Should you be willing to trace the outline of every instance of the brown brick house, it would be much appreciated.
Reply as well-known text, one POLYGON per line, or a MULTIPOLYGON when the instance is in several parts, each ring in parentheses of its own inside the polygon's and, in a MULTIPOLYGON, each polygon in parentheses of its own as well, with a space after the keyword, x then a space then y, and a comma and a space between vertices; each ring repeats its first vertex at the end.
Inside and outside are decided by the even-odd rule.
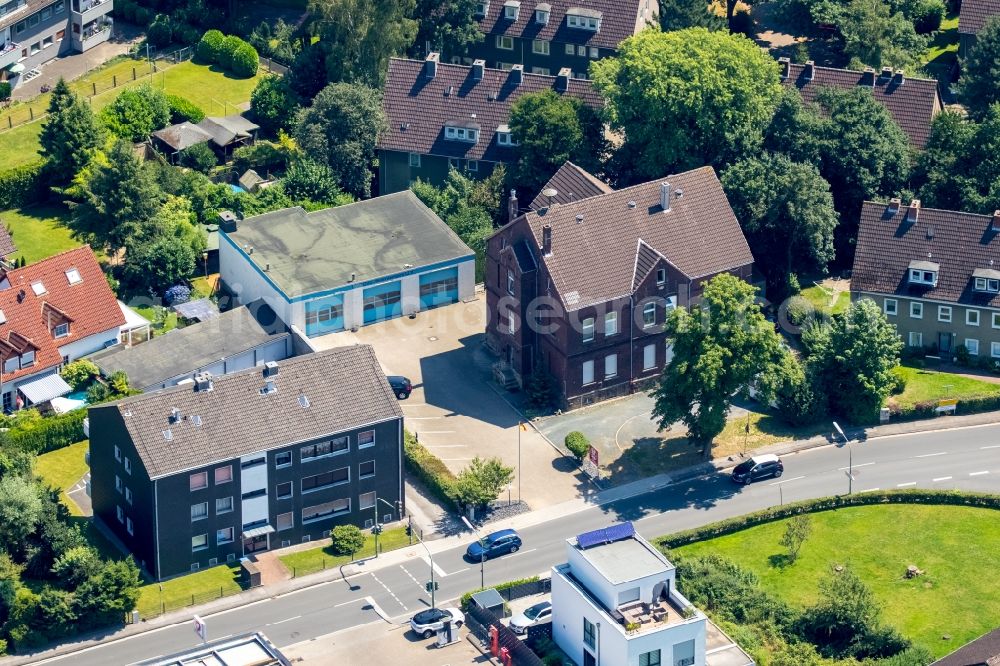
MULTIPOLYGON (((753 256, 712 167, 705 167, 634 186, 567 201, 562 192, 550 193, 552 203, 521 215, 496 232, 488 241, 485 285, 488 311, 487 345, 500 356, 498 372, 512 383, 521 383, 535 371, 547 372, 554 378, 564 407, 573 408, 633 391, 658 376, 671 352, 662 328, 668 311, 699 300, 705 280, 727 271, 749 281, 753 275, 753 256)), ((571 164, 547 185, 577 181, 585 192, 602 190, 589 175, 571 164)))

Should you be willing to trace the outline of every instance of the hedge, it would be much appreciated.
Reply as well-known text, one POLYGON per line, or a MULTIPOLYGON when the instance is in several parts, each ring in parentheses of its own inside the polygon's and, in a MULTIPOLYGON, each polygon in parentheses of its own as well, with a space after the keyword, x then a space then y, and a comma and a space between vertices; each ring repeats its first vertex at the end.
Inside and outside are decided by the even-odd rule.
MULTIPOLYGON (((928 418, 935 418, 937 414, 938 400, 920 402, 904 407, 900 407, 896 405, 890 406, 890 415, 893 422, 918 420, 928 418)), ((959 415, 972 414, 1000 410, 1000 395, 992 395, 988 396, 981 396, 959 399, 954 414, 959 415)))
POLYGON ((233 53, 231 59, 231 71, 236 77, 251 78, 257 74, 259 66, 259 57, 255 48, 248 43, 242 42, 233 53))
POLYGON ((233 66, 233 60, 235 55, 242 45, 246 43, 240 37, 233 35, 228 35, 224 37, 218 55, 218 63, 224 70, 231 70, 233 66))
POLYGON ((187 121, 195 124, 200 122, 205 118, 205 114, 197 105, 182 97, 176 95, 168 94, 166 96, 170 108, 171 118, 171 123, 178 124, 187 121))
POLYGON ((669 549, 730 534, 758 525, 784 519, 798 514, 819 512, 848 507, 882 504, 915 504, 952 505, 1000 509, 1000 495, 955 491, 912 489, 876 491, 837 496, 831 496, 786 504, 700 527, 656 538, 652 541, 662 549, 669 549))
POLYGON ((409 431, 404 431, 404 454, 407 471, 419 479, 431 493, 448 506, 455 506, 454 496, 452 488, 457 480, 455 476, 442 461, 417 442, 416 438, 409 431))
POLYGON ((18 208, 41 201, 45 195, 45 189, 41 175, 43 165, 43 161, 37 161, 22 166, 0 172, 0 209, 18 208))
POLYGON ((87 414, 87 409, 78 409, 62 415, 46 417, 27 430, 11 429, 0 433, 0 447, 8 446, 38 454, 60 449, 85 439, 82 423, 87 414))
POLYGON ((487 588, 479 588, 469 591, 462 595, 460 602, 460 608, 464 611, 468 611, 471 600, 473 595, 488 589, 494 589, 498 592, 521 585, 529 583, 534 583, 539 581, 540 577, 536 575, 531 577, 503 582, 487 588))
POLYGON ((205 32, 198 44, 196 48, 196 54, 198 59, 205 64, 211 64, 219 62, 219 58, 225 38, 222 32, 216 29, 212 29, 205 32))

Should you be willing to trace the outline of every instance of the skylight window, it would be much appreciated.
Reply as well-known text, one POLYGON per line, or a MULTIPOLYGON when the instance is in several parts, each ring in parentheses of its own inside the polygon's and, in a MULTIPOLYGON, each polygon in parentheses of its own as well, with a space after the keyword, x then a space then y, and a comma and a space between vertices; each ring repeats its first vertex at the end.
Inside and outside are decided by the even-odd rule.
POLYGON ((82 278, 77 268, 74 267, 67 270, 65 274, 70 285, 76 284, 82 281, 82 278))
POLYGON ((47 291, 44 285, 40 280, 31 284, 32 289, 35 295, 38 296, 45 294, 47 291))

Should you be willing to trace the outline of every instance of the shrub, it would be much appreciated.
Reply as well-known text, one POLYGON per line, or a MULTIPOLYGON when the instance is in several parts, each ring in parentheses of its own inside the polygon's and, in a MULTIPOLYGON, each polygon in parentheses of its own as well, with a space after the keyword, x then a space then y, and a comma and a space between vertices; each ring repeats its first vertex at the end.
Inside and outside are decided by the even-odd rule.
POLYGON ((146 32, 147 39, 150 44, 157 47, 164 47, 171 43, 173 36, 173 28, 170 16, 163 14, 157 14, 153 21, 149 26, 146 32))
POLYGON ((0 172, 0 209, 8 209, 17 208, 39 202, 44 198, 46 189, 41 175, 43 163, 40 161, 0 172))
POLYGON ((189 302, 191 294, 191 289, 185 285, 181 284, 173 286, 166 290, 163 297, 166 304, 169 306, 189 302))
POLYGON ((242 41, 232 54, 230 70, 235 76, 245 78, 251 78, 257 74, 259 65, 259 58, 256 49, 251 45, 242 41))
POLYGON ((361 551, 364 545, 365 536, 357 526, 351 525, 341 525, 333 528, 331 535, 331 548, 335 554, 352 556, 361 551))
POLYGON ((941 0, 919 0, 912 9, 910 18, 913 22, 915 30, 917 34, 928 34, 933 32, 939 30, 943 19, 946 13, 945 3, 941 0))
POLYGON ((794 326, 800 327, 811 321, 822 317, 822 313, 818 312, 809 300, 801 296, 796 295, 788 299, 786 309, 786 315, 788 322, 794 326))
POLYGON ((585 435, 581 432, 577 431, 573 431, 566 435, 564 439, 564 443, 567 449, 581 462, 584 457, 588 455, 590 444, 585 435))
POLYGON ((175 28, 174 35, 174 40, 188 46, 196 44, 199 40, 200 32, 197 28, 189 25, 185 25, 179 28, 175 28))
POLYGON ((420 444, 410 432, 404 430, 404 454, 407 471, 419 479, 427 488, 430 492, 447 505, 454 506, 455 501, 454 488, 457 479, 441 460, 432 454, 420 444))
POLYGON ((890 395, 899 395, 906 389, 906 377, 897 369, 893 372, 892 385, 890 391, 890 395))
POLYGON ((176 95, 168 94, 166 96, 171 115, 170 122, 176 124, 183 122, 199 123, 204 119, 205 114, 197 105, 182 97, 176 95))
POLYGON ((199 143, 184 149, 179 154, 179 163, 183 166, 191 168, 202 173, 206 173, 218 164, 216 155, 207 143, 199 143))
POLYGON ((196 55, 199 60, 206 64, 218 63, 223 44, 225 37, 221 31, 213 29, 205 32, 198 44, 196 48, 196 55))
POLYGON ((240 174, 251 168, 263 173, 273 170, 281 170, 285 168, 288 160, 288 152, 279 145, 268 141, 257 141, 254 145, 237 148, 233 153, 234 166, 240 174))
POLYGON ((83 420, 87 415, 87 410, 79 409, 61 415, 48 417, 22 426, 18 425, 5 432, 0 432, 0 446, 8 446, 38 454, 62 448, 85 439, 82 427, 83 420))
POLYGON ((536 370, 529 377, 525 387, 529 406, 533 409, 547 411, 551 409, 555 400, 555 383, 551 375, 547 372, 540 370, 536 370))
POLYGON ((970 365, 971 356, 969 350, 964 344, 959 344, 955 350, 955 357, 958 365, 966 367, 970 365))
POLYGON ((0 100, 5 100, 10 98, 12 89, 11 84, 5 81, 0 83, 0 100))
POLYGON ((60 372, 60 376, 76 391, 88 385, 100 372, 98 367, 92 361, 85 359, 79 359, 64 366, 60 372))
POLYGON ((223 40, 219 51, 217 63, 223 68, 228 71, 232 70, 235 54, 245 42, 237 36, 233 35, 226 35, 223 40))

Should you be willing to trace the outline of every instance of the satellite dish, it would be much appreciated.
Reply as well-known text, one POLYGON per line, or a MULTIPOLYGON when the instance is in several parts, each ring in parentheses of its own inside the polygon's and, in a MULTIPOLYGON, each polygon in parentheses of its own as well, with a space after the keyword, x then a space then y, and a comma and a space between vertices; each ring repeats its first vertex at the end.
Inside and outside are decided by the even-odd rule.
POLYGON ((558 195, 558 191, 554 188, 549 187, 542 191, 542 194, 548 198, 551 199, 558 195))

